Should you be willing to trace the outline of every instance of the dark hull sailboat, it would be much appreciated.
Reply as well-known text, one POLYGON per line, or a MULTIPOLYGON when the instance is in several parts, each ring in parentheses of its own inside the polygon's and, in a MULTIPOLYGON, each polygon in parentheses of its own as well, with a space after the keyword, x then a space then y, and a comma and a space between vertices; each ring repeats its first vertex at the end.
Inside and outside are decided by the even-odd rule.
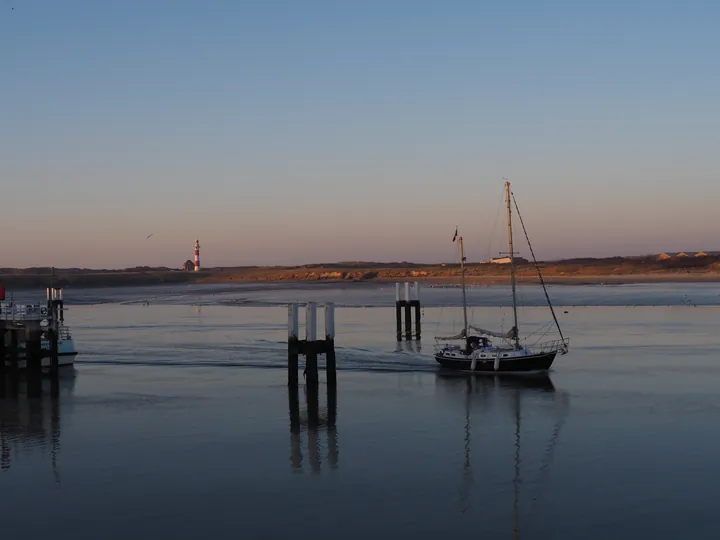
POLYGON ((494 359, 486 360, 481 359, 474 362, 474 367, 472 358, 468 357, 464 358, 455 358, 446 356, 441 352, 435 355, 435 359, 442 367, 450 369, 479 373, 496 374, 500 373, 505 374, 522 374, 527 375, 547 373, 552 365, 558 352, 552 352, 518 356, 519 357, 501 359, 496 367, 494 359))
MULTIPOLYGON (((569 340, 563 337, 531 246, 530 250, 554 321, 562 339, 541 343, 537 343, 530 346, 521 344, 518 329, 518 320, 516 294, 515 271, 511 213, 511 200, 510 183, 506 181, 505 186, 507 208, 510 269, 514 326, 507 332, 495 332, 468 325, 465 286, 465 261, 462 236, 458 237, 457 228, 453 237, 453 243, 457 238, 460 254, 464 327, 458 335, 446 337, 435 337, 436 341, 462 340, 463 345, 437 345, 434 358, 444 368, 481 374, 540 374, 548 372, 558 354, 564 355, 568 352, 569 340), (488 337, 498 338, 505 342, 500 346, 493 346, 488 337), (468 330, 474 330, 478 335, 470 335, 468 330)), ((529 246, 529 239, 525 230, 525 234, 529 246)))

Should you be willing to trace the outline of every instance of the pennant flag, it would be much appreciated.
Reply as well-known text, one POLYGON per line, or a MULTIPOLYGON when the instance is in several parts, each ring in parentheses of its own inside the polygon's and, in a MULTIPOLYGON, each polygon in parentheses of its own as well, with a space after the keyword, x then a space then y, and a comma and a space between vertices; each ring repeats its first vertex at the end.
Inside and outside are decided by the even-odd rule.
POLYGON ((455 232, 453 236, 452 241, 455 242, 458 235, 458 227, 456 226, 455 232))

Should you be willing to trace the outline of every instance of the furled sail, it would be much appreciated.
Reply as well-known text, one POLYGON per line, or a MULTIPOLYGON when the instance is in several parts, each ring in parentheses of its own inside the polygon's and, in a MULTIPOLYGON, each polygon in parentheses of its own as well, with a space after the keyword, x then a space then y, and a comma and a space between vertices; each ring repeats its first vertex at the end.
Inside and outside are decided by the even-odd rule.
POLYGON ((518 330, 515 326, 506 333, 495 332, 477 327, 471 325, 470 327, 481 334, 499 338, 506 339, 515 339, 518 334, 518 330))
POLYGON ((466 336, 465 329, 462 329, 457 335, 453 336, 436 336, 435 339, 439 341, 453 340, 464 339, 466 336))
MULTIPOLYGON (((504 333, 496 332, 484 329, 472 325, 468 327, 483 335, 495 337, 503 339, 515 339, 518 333, 517 327, 511 328, 508 332, 504 333)), ((466 338, 466 334, 463 328, 459 333, 453 336, 438 336, 434 339, 441 341, 457 340, 466 338)))

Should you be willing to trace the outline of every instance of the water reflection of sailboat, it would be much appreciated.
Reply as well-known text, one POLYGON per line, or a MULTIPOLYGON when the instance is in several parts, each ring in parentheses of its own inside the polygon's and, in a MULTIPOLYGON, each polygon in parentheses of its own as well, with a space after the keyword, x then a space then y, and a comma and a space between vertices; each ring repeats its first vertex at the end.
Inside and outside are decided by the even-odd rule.
MULTIPOLYGON (((553 410, 558 414, 546 447, 540 468, 540 475, 535 486, 542 490, 545 477, 552 462, 555 447, 569 407, 569 396, 564 392, 557 392, 549 376, 528 378, 514 378, 510 379, 499 377, 488 378, 460 377, 456 375, 437 374, 438 389, 447 392, 453 399, 464 394, 464 456, 462 478, 460 492, 460 510, 462 514, 468 510, 470 494, 475 483, 472 471, 471 439, 471 413, 473 405, 479 405, 484 412, 489 412, 496 404, 500 404, 502 408, 509 407, 514 423, 513 484, 513 538, 519 538, 520 530, 521 440, 522 415, 521 410, 523 398, 532 398, 536 405, 540 402, 550 404, 553 410)), ((538 497, 537 493, 533 499, 537 501, 538 497)))
POLYGON ((331 385, 328 388, 326 407, 321 408, 319 404, 319 395, 317 390, 308 389, 306 393, 307 407, 300 410, 300 391, 297 387, 289 386, 289 393, 290 431, 291 437, 291 469, 298 471, 303 470, 302 435, 303 431, 307 434, 308 458, 312 472, 316 474, 320 472, 322 460, 321 455, 321 445, 319 437, 321 432, 327 433, 327 461, 331 470, 338 468, 338 437, 336 424, 337 410, 337 389, 331 385))
POLYGON ((10 469, 12 462, 24 452, 40 449, 49 453, 56 482, 60 481, 58 464, 61 431, 60 416, 60 401, 62 397, 73 394, 75 382, 75 369, 71 371, 62 370, 57 393, 51 390, 52 381, 46 379, 41 382, 43 393, 35 397, 28 397, 24 381, 7 377, 0 382, 2 392, 0 396, 0 473, 10 469))

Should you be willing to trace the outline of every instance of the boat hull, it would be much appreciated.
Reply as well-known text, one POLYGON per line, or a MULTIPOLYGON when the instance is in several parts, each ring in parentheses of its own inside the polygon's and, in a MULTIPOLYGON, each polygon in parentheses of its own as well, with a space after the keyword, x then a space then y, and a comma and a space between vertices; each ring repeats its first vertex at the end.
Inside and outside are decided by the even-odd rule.
POLYGON ((457 357, 449 357, 442 354, 435 354, 435 360, 443 367, 449 369, 484 374, 538 374, 547 373, 552 365, 557 354, 556 350, 551 352, 505 358, 499 359, 496 370, 494 358, 476 360, 474 370, 472 365, 473 361, 470 357, 459 358, 457 357))
MULTIPOLYGON (((78 354, 76 350, 72 338, 58 341, 58 366, 61 367, 70 366, 74 365, 75 359, 78 354)), ((24 346, 21 346, 19 354, 20 356, 17 361, 17 369, 26 369, 27 366, 24 357, 24 346)), ((44 357, 41 361, 41 368, 51 368, 51 357, 44 357)), ((11 367, 11 363, 8 359, 6 362, 6 367, 11 367)), ((47 343, 43 343, 43 348, 47 350, 47 343)))

